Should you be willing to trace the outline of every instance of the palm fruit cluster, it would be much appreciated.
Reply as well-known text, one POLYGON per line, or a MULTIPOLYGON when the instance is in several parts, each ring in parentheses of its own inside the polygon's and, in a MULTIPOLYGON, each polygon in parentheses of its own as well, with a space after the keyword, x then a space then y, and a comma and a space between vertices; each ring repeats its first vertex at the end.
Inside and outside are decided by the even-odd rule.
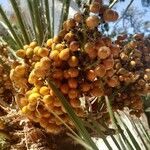
POLYGON ((118 36, 117 41, 116 39, 115 43, 120 45, 121 50, 119 54, 117 59, 115 61, 115 65, 116 73, 120 82, 122 87, 124 86, 125 90, 123 90, 116 96, 116 100, 113 103, 118 104, 117 108, 122 108, 126 106, 130 108, 132 114, 139 116, 142 111, 142 106, 143 108, 141 96, 150 92, 150 66, 149 68, 150 60, 150 41, 147 39, 141 34, 136 34, 132 36, 130 41, 127 40, 130 38, 125 35, 123 36, 118 36))
MULTIPOLYGON (((115 21, 119 18, 117 12, 105 6, 99 1, 93 1, 90 6, 86 6, 86 10, 82 13, 79 12, 74 15, 74 17, 64 22, 62 30, 53 39, 48 39, 44 45, 40 46, 34 41, 24 47, 16 52, 16 55, 24 60, 18 64, 11 70, 10 77, 19 93, 19 105, 23 114, 33 121, 38 123, 49 132, 55 134, 60 133, 64 129, 63 124, 55 115, 59 116, 65 123, 72 127, 74 126, 66 114, 65 110, 55 94, 48 84, 47 79, 53 80, 58 88, 64 95, 76 113, 80 117, 85 117, 88 113, 80 106, 83 100, 88 108, 92 97, 101 97, 102 100, 105 95, 111 96, 115 95, 112 101, 113 109, 121 109, 126 106, 127 106, 134 112, 142 110, 140 95, 149 91, 149 69, 147 64, 149 63, 149 47, 144 43, 143 38, 138 39, 136 35, 131 42, 127 42, 127 36, 119 36, 116 41, 113 41, 108 37, 99 32, 98 27, 105 22, 110 22, 115 21), (143 47, 148 52, 143 51, 143 47)), ((106 112, 106 107, 104 107, 103 112, 106 112)))
POLYGON ((13 88, 12 83, 9 77, 10 68, 11 64, 11 59, 9 58, 9 54, 7 46, 7 44, 3 42, 0 42, 0 100, 2 100, 9 104, 12 102, 12 97, 13 93, 12 95, 13 88))
POLYGON ((22 113, 28 117, 31 120, 38 123, 50 133, 57 134, 64 130, 64 124, 58 119, 60 118, 67 124, 73 127, 73 123, 71 121, 68 117, 66 112, 61 103, 50 87, 46 81, 47 78, 52 78, 59 88, 61 84, 61 89, 70 97, 69 101, 77 115, 83 118, 84 112, 80 105, 80 101, 77 98, 78 94, 77 85, 76 88, 74 83, 77 82, 75 78, 79 73, 78 69, 73 69, 75 68, 69 70, 70 78, 68 83, 62 83, 66 81, 62 81, 64 75, 62 69, 57 67, 55 63, 51 58, 50 48, 43 46, 44 47, 38 46, 36 42, 33 42, 29 45, 25 45, 23 49, 17 50, 16 55, 23 59, 23 62, 18 64, 11 70, 10 77, 13 82, 15 87, 19 92, 18 96, 17 96, 19 100, 17 100, 18 104, 21 109, 22 113), (70 89, 70 94, 69 92, 70 89))

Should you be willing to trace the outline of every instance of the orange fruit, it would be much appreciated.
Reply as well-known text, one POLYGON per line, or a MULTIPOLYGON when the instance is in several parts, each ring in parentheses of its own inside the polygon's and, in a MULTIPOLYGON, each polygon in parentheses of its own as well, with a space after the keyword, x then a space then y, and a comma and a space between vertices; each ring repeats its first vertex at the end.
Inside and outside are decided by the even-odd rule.
POLYGON ((109 57, 111 53, 111 51, 109 47, 103 46, 99 48, 98 53, 98 57, 101 59, 105 59, 109 57))
POLYGON ((68 72, 68 70, 64 70, 63 75, 65 79, 68 79, 70 76, 68 72))
POLYGON ((91 91, 91 95, 97 97, 105 95, 104 94, 103 88, 99 87, 94 87, 91 91))
POLYGON ((91 85, 87 82, 85 82, 81 84, 81 90, 84 92, 86 92, 90 90, 91 89, 91 85))
POLYGON ((69 46, 69 49, 74 52, 75 51, 77 51, 78 50, 80 45, 79 46, 79 42, 75 41, 72 41, 69 46))
POLYGON ((95 44, 92 42, 87 42, 84 46, 84 48, 85 52, 89 54, 93 51, 94 51, 95 47, 95 44))
POLYGON ((79 12, 77 12, 74 16, 74 20, 79 23, 81 23, 83 19, 83 15, 79 12))
POLYGON ((71 78, 69 79, 68 80, 68 84, 70 88, 77 88, 78 84, 77 79, 71 78))
POLYGON ((16 55, 21 58, 25 58, 26 54, 25 50, 21 49, 20 49, 16 51, 16 55))
POLYGON ((112 77, 114 75, 115 71, 114 69, 111 69, 106 71, 106 76, 108 77, 112 77))
POLYGON ((37 45, 37 43, 38 42, 34 41, 30 43, 29 46, 34 49, 37 45))
POLYGON ((50 48, 52 46, 53 42, 53 40, 52 39, 48 39, 46 43, 46 46, 50 48))
POLYGON ((112 47, 110 48, 111 50, 112 55, 113 53, 113 57, 118 57, 119 55, 120 49, 119 45, 114 44, 110 46, 112 47))
POLYGON ((87 73, 87 79, 91 81, 94 81, 96 77, 95 71, 91 69, 92 70, 88 70, 87 73))
POLYGON ((107 86, 113 87, 117 87, 119 85, 119 81, 117 76, 113 76, 112 78, 108 79, 107 84, 109 85, 107 86))
POLYGON ((49 57, 51 57, 49 58, 55 61, 57 61, 59 58, 59 51, 57 50, 52 50, 50 53, 49 57))
POLYGON ((75 40, 75 35, 71 32, 67 33, 64 37, 64 40, 68 43, 69 43, 75 40))
POLYGON ((93 29, 99 25, 100 21, 100 19, 96 16, 89 16, 86 20, 86 24, 88 28, 93 29))
POLYGON ((70 99, 74 99, 78 97, 78 93, 79 94, 77 89, 70 89, 68 92, 68 96, 70 99))
POLYGON ((76 67, 77 66, 79 62, 77 57, 75 56, 71 56, 68 61, 69 66, 72 67, 76 67))
POLYGON ((48 56, 49 52, 50 51, 46 48, 42 47, 40 49, 39 47, 37 54, 41 57, 43 57, 48 56))
POLYGON ((70 99, 70 103, 72 107, 76 108, 80 107, 80 100, 78 99, 70 99))
POLYGON ((64 83, 66 84, 62 84, 60 88, 61 92, 64 94, 68 94, 69 90, 69 88, 68 84, 64 83))
POLYGON ((100 3, 98 2, 92 2, 92 3, 89 8, 89 11, 93 13, 99 13, 100 7, 100 3))
POLYGON ((50 91, 49 87, 45 86, 42 86, 39 91, 41 95, 46 95, 50 94, 50 91))
POLYGON ((79 74, 79 70, 76 68, 69 68, 68 71, 69 76, 72 78, 74 78, 78 76, 79 74))
POLYGON ((62 79, 63 77, 63 71, 60 69, 56 69, 55 71, 54 69, 53 75, 52 73, 53 78, 58 79, 62 79))
POLYGON ((103 59, 103 64, 106 70, 112 69, 114 65, 114 59, 112 58, 108 58, 104 60, 103 59))
POLYGON ((44 95, 43 99, 42 100, 44 103, 49 105, 53 103, 54 97, 49 94, 48 95, 44 95))
POLYGON ((100 64, 101 65, 99 65, 94 69, 96 76, 100 77, 104 77, 106 73, 106 71, 105 66, 100 64))
POLYGON ((67 20, 66 23, 67 30, 73 29, 76 25, 76 23, 74 19, 71 18, 67 20))
POLYGON ((112 22, 116 21, 119 17, 118 13, 115 11, 110 9, 106 9, 104 12, 103 17, 106 22, 112 22))
POLYGON ((69 48, 65 48, 67 49, 63 49, 59 54, 59 58, 62 60, 67 61, 68 60, 70 56, 70 52, 69 48))

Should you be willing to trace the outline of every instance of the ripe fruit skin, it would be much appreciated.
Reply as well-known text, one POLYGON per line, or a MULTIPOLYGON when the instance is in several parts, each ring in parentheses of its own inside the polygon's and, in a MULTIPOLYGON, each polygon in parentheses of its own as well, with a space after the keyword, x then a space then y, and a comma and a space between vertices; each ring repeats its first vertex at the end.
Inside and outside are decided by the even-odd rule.
POLYGON ((49 52, 50 51, 46 48, 39 48, 37 53, 38 53, 39 56, 43 57, 48 56, 49 52))
POLYGON ((77 99, 70 99, 70 103, 72 107, 76 108, 80 107, 80 101, 77 99))
POLYGON ((103 15, 104 20, 107 22, 112 22, 116 21, 119 17, 117 12, 110 9, 109 9, 105 10, 105 11, 103 15))
POLYGON ((14 71, 16 72, 18 76, 24 76, 26 72, 26 66, 24 65, 20 65, 16 67, 14 71))
POLYGON ((21 49, 20 49, 16 51, 16 55, 21 58, 25 58, 26 54, 25 50, 21 49))
POLYGON ((68 31, 69 30, 75 27, 76 23, 74 19, 69 19, 66 21, 66 26, 68 31))
POLYGON ((59 53, 59 58, 62 60, 67 61, 68 60, 70 56, 70 52, 69 48, 67 48, 63 50, 59 53))
POLYGON ((83 19, 83 15, 79 12, 77 12, 74 16, 74 20, 79 23, 81 23, 83 19))
POLYGON ((94 87, 91 91, 91 95, 93 96, 100 97, 98 96, 103 96, 104 94, 104 92, 102 88, 100 87, 94 87))
POLYGON ((94 51, 95 45, 93 42, 87 42, 84 46, 84 48, 85 52, 89 54, 93 51, 94 51))
POLYGON ((77 88, 78 84, 77 80, 73 78, 69 78, 71 79, 68 79, 68 84, 70 88, 77 88))
POLYGON ((78 66, 78 62, 79 62, 77 57, 75 56, 71 56, 69 60, 68 59, 68 63, 70 67, 74 67, 78 66))
POLYGON ((119 81, 117 76, 114 76, 107 81, 108 86, 113 87, 115 87, 119 85, 119 81))
POLYGON ((53 45, 53 40, 52 39, 48 39, 46 43, 47 47, 51 47, 52 43, 53 45))
POLYGON ((104 65, 100 65, 96 67, 94 71, 95 71, 96 76, 100 77, 104 77, 106 73, 106 70, 104 65))
POLYGON ((37 45, 37 43, 38 42, 34 41, 32 42, 31 42, 29 46, 34 49, 37 45))
POLYGON ((94 81, 96 77, 95 71, 91 69, 92 70, 88 70, 87 73, 87 79, 91 81, 94 81))
POLYGON ((98 2, 93 2, 90 6, 89 10, 91 11, 89 12, 95 13, 99 13, 100 7, 100 3, 98 2))
POLYGON ((22 113, 26 115, 26 114, 30 113, 30 110, 26 107, 28 106, 24 106, 21 110, 22 113))
POLYGON ((111 52, 113 55, 113 57, 117 58, 119 55, 120 49, 119 45, 111 45, 111 52))
POLYGON ((40 94, 44 95, 48 95, 50 92, 50 91, 49 87, 45 86, 42 86, 39 91, 40 93, 40 94))
POLYGON ((52 60, 57 61, 59 58, 59 51, 57 50, 53 50, 50 52, 50 56, 49 56, 52 60))
POLYGON ((26 54, 28 58, 31 58, 33 54, 33 49, 31 48, 27 48, 26 50, 26 54))
POLYGON ((60 69, 56 69, 53 73, 52 75, 54 79, 59 79, 59 80, 63 79, 63 71, 60 69))
POLYGON ((40 98, 40 94, 38 93, 31 93, 33 94, 29 95, 28 99, 29 103, 34 104, 36 104, 39 98, 40 98))
POLYGON ((90 84, 86 82, 85 82, 81 84, 81 90, 84 92, 88 92, 91 88, 90 84))
POLYGON ((75 68, 69 68, 68 71, 69 76, 72 78, 74 78, 78 76, 79 74, 79 70, 75 68))
POLYGON ((68 84, 62 84, 60 88, 62 93, 64 94, 68 94, 69 88, 68 84))
POLYGON ((100 21, 100 19, 96 16, 89 16, 86 20, 86 24, 88 28, 93 29, 99 25, 100 21))
POLYGON ((98 57, 101 59, 105 59, 109 57, 111 53, 111 51, 109 47, 103 46, 99 48, 98 53, 98 57))
POLYGON ((68 95, 68 96, 70 99, 74 99, 78 97, 78 91, 75 89, 70 89, 68 95))
POLYGON ((114 65, 114 59, 112 58, 108 58, 104 60, 103 59, 103 64, 106 70, 112 69, 114 65))
POLYGON ((79 46, 79 42, 75 41, 72 41, 69 46, 69 49, 74 52, 75 51, 77 51, 78 50, 80 45, 79 46))

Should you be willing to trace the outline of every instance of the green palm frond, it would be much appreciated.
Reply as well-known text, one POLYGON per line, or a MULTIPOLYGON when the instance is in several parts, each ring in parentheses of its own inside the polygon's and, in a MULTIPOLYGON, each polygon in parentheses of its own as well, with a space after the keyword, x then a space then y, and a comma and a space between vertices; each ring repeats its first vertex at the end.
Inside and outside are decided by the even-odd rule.
MULTIPOLYGON (((9 28, 10 32, 12 35, 15 42, 18 46, 18 48, 22 48, 24 46, 22 45, 28 44, 34 40, 38 41, 38 44, 41 45, 47 37, 49 38, 53 37, 56 30, 55 26, 55 17, 56 11, 55 9, 57 1, 51 0, 52 1, 46 0, 42 1, 38 0, 29 0, 22 2, 21 0, 20 3, 19 3, 15 0, 10 0, 13 9, 13 13, 15 13, 17 21, 16 22, 17 31, 18 30, 22 31, 19 33, 16 32, 13 27, 12 24, 11 20, 9 20, 7 15, 2 7, 0 7, 0 13, 2 17, 5 22, 7 27, 9 28), (29 12, 29 14, 28 18, 30 18, 30 22, 29 22, 22 12, 22 6, 19 4, 21 3, 26 3, 28 7, 23 9, 27 9, 25 10, 29 12), (23 37, 24 38, 19 38, 19 37, 23 37)), ((68 17, 68 15, 70 4, 70 0, 68 1, 64 0, 62 4, 60 22, 57 26, 59 26, 61 30, 62 24, 68 17)))

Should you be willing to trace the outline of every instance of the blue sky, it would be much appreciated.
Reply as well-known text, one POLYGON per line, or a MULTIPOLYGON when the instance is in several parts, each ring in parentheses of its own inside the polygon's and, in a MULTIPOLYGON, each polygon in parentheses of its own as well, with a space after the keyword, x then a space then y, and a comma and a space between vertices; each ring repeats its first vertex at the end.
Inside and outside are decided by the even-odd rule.
MULTIPOLYGON (((134 6, 138 7, 139 10, 145 10, 143 9, 147 10, 147 14, 146 12, 145 16, 143 16, 144 20, 149 20, 150 21, 149 17, 150 19, 150 6, 149 8, 143 7, 142 8, 141 0, 134 0, 134 3, 133 1, 132 6, 134 6)), ((131 0, 125 0, 125 2, 121 2, 115 5, 115 6, 117 9, 117 10, 121 11, 126 8, 130 1, 131 0)), ((10 4, 9 0, 0 0, 0 4, 6 9, 9 10, 10 8, 10 4)), ((109 0, 104 0, 107 1, 109 0)))
MULTIPOLYGON (((146 10, 146 14, 144 14, 144 16, 142 18, 143 21, 149 21, 150 23, 150 6, 148 7, 142 7, 141 0, 134 0, 134 1, 131 6, 133 6, 137 8, 142 11, 145 10, 146 10)), ((127 7, 131 0, 125 0, 125 2, 120 2, 116 4, 114 8, 117 10, 118 10, 119 14, 121 12, 127 7)), ((0 0, 0 4, 8 11, 12 10, 11 9, 11 6, 9 0, 0 0)), ((109 0, 102 0, 107 3, 109 0)))

